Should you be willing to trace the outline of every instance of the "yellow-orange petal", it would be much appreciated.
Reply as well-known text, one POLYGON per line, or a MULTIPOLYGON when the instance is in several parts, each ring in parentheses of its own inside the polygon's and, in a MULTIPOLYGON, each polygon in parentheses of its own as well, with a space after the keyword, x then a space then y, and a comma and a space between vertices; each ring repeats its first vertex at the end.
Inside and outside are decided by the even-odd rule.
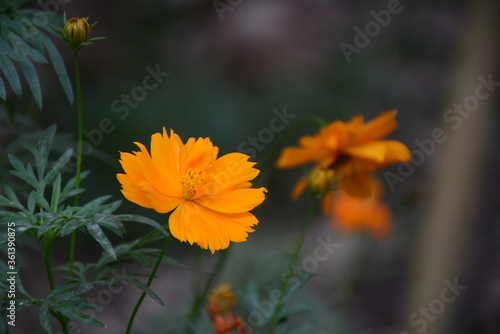
POLYGON ((328 152, 324 150, 316 149, 312 149, 300 147, 286 147, 282 152, 276 163, 277 168, 284 169, 296 167, 306 163, 315 162, 320 162, 328 156, 328 152))
POLYGON ((120 152, 120 163, 125 172, 125 174, 129 176, 128 177, 135 182, 139 182, 145 180, 145 178, 141 171, 137 156, 133 154, 122 152, 120 152))
POLYGON ((406 162, 410 161, 411 155, 410 151, 406 145, 398 141, 392 140, 388 140, 386 141, 382 141, 386 144, 387 150, 386 155, 384 163, 387 164, 406 162))
POLYGON ((121 191, 125 198, 134 203, 146 208, 152 208, 152 205, 145 191, 139 187, 137 183, 132 180, 127 174, 117 174, 117 180, 121 183, 122 187, 121 191))
POLYGON ((375 142, 371 142, 363 145, 350 147, 344 150, 344 154, 345 153, 352 157, 355 157, 367 160, 371 160, 379 163, 383 163, 386 157, 388 148, 384 141, 377 141, 375 142))
POLYGON ((307 187, 307 180, 303 178, 304 179, 301 179, 297 182, 292 191, 291 196, 292 200, 296 200, 300 197, 307 187))
POLYGON ((262 203, 264 201, 265 197, 264 193, 268 191, 264 188, 252 188, 250 189, 238 189, 225 193, 212 196, 206 196, 196 199, 196 202, 212 210, 227 213, 239 213, 251 210, 262 203))
MULTIPOLYGON (((245 183, 254 179, 259 174, 259 170, 252 168, 256 163, 247 161, 250 156, 239 153, 231 153, 223 156, 218 159, 206 170, 208 177, 206 190, 208 195, 214 194, 214 192, 223 193, 231 190, 242 183, 245 183), (214 185, 210 185, 210 183, 214 183, 214 185)), ((203 187, 200 195, 205 194, 203 187)))
POLYGON ((352 233, 364 230, 368 230, 375 238, 379 238, 388 234, 392 228, 391 223, 392 219, 390 209, 382 202, 372 197, 365 199, 358 199, 352 198, 342 193, 331 196, 330 211, 333 222, 338 229, 344 233, 352 233))
POLYGON ((179 191, 183 191, 179 181, 182 175, 180 175, 177 155, 177 143, 175 142, 175 138, 169 138, 164 127, 163 134, 157 133, 153 134, 151 138, 151 158, 160 172, 162 172, 165 177, 166 181, 179 191))
POLYGON ((180 190, 172 184, 171 180, 163 173, 159 169, 154 162, 149 154, 149 153, 144 145, 140 143, 135 144, 140 148, 141 152, 135 152, 140 169, 143 176, 158 192, 164 195, 169 196, 177 196, 180 190))
MULTIPOLYGON (((218 148, 213 146, 213 145, 209 138, 197 138, 199 139, 193 142, 191 140, 189 147, 186 143, 187 158, 185 168, 187 170, 190 168, 196 169, 194 168, 204 169, 208 168, 214 161, 214 153, 218 152, 218 148)), ((181 173, 186 171, 181 171, 181 173)))
POLYGON ((183 200, 181 192, 176 197, 171 196, 167 196, 157 191, 156 188, 147 182, 142 182, 138 185, 145 191, 150 202, 151 208, 152 208, 159 213, 166 213, 171 211, 181 204, 183 200))
POLYGON ((170 230, 173 236, 181 241, 185 241, 198 244, 201 248, 208 249, 213 253, 217 250, 224 249, 229 246, 230 241, 237 242, 241 242, 246 240, 248 233, 254 231, 250 226, 257 224, 256 218, 251 214, 247 212, 239 214, 226 214, 215 212, 193 202, 189 201, 181 204, 171 215, 169 219, 169 224, 170 230))
POLYGON ((365 198, 369 197, 372 193, 373 188, 373 184, 372 179, 369 173, 359 172, 354 172, 354 173, 346 175, 339 179, 337 183, 340 189, 350 196, 360 198, 365 198))
POLYGON ((363 128, 356 134, 352 141, 352 145, 357 145, 380 139, 381 138, 387 135, 396 129, 397 123, 395 117, 398 111, 394 110, 389 111, 385 112, 369 122, 365 124, 363 128))

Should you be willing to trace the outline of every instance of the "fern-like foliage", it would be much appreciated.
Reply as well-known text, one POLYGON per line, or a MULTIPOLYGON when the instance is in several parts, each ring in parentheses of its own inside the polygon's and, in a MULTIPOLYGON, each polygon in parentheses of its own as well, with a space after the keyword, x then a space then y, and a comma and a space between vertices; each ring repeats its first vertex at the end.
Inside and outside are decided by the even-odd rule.
POLYGON ((7 96, 6 89, 7 83, 20 100, 22 96, 22 89, 20 77, 15 65, 17 64, 31 91, 38 108, 42 109, 42 94, 38 75, 34 63, 51 63, 54 70, 70 103, 73 103, 73 90, 60 53, 47 35, 47 33, 57 35, 51 26, 57 26, 61 22, 59 17, 39 9, 24 9, 20 7, 31 0, 4 0, 0 5, 0 70, 6 81, 0 75, 0 98, 5 100, 7 96))
MULTIPOLYGON (((6 252, 8 240, 7 227, 15 226, 16 246, 20 245, 22 235, 30 236, 40 241, 44 250, 44 256, 48 257, 52 243, 57 238, 68 236, 75 230, 91 235, 104 250, 96 263, 84 264, 78 262, 74 264, 74 276, 68 277, 69 266, 60 266, 61 276, 68 279, 68 283, 58 286, 41 298, 32 297, 24 288, 21 280, 22 270, 17 264, 15 268, 8 267, 5 262, 0 261, 0 319, 10 301, 16 300, 16 311, 35 305, 40 306, 39 316, 41 327, 48 333, 52 332, 51 317, 55 317, 64 323, 70 319, 86 325, 101 327, 105 325, 98 320, 85 314, 84 310, 97 308, 82 296, 97 286, 114 286, 120 281, 130 283, 144 292, 159 304, 164 305, 159 296, 144 283, 138 279, 145 275, 138 273, 127 273, 124 267, 128 264, 143 265, 149 267, 155 262, 159 253, 158 249, 144 246, 166 238, 169 234, 163 227, 153 220, 141 216, 128 214, 116 214, 120 201, 107 203, 111 196, 100 197, 80 206, 71 206, 73 196, 85 191, 81 188, 76 188, 76 177, 64 183, 60 172, 68 163, 73 152, 69 148, 53 163, 49 163, 49 155, 56 127, 52 126, 41 135, 37 145, 25 144, 24 146, 33 156, 33 163, 26 163, 13 155, 8 155, 12 167, 11 174, 21 180, 30 191, 25 195, 17 193, 9 186, 4 187, 5 195, 0 195, 0 252, 6 252), (137 240, 114 247, 103 230, 110 231, 121 237, 125 232, 124 222, 133 222, 148 225, 154 228, 149 234, 137 240), (21 272, 16 276, 16 299, 2 297, 10 290, 7 281, 9 271, 21 272)), ((179 261, 164 256, 163 262, 170 265, 183 265, 179 261)), ((0 333, 5 332, 6 325, 0 321, 0 333)), ((88 173, 83 172, 81 176, 82 181, 88 173)), ((19 246, 15 253, 21 253, 19 246)))

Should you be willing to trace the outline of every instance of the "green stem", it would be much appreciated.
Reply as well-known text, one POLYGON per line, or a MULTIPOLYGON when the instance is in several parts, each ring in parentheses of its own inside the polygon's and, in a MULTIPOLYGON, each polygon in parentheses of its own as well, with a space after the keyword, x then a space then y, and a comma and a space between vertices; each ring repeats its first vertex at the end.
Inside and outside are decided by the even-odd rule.
MULTIPOLYGON (((158 268, 166 251, 167 247, 170 242, 171 238, 171 234, 167 238, 155 265, 150 275, 146 285, 147 285, 149 288, 156 274, 158 268)), ((128 323, 127 328, 125 334, 129 334, 132 327, 133 322, 138 311, 146 295, 145 291, 143 293, 139 299, 131 315, 130 319, 128 323)))
POLYGON ((300 250, 308 227, 315 209, 318 199, 319 198, 314 197, 313 202, 310 209, 305 223, 302 230, 301 234, 297 243, 293 254, 292 261, 284 281, 283 282, 281 289, 279 300, 272 317, 270 323, 267 334, 271 334, 275 324, 282 305, 287 287, 288 287, 289 281, 292 275, 293 269, 297 261, 300 250))
MULTIPOLYGON (((81 93, 80 78, 78 56, 78 51, 74 51, 75 73, 75 78, 77 90, 78 119, 78 138, 77 159, 76 180, 75 185, 75 189, 79 189, 81 168, 82 152, 83 130, 83 123, 82 100, 81 93)), ((74 230, 71 235, 70 254, 68 275, 71 279, 73 272, 74 252, 75 248, 76 238, 76 230, 74 230)), ((74 198, 74 207, 78 206, 79 194, 76 194, 74 198)))
MULTIPOLYGON (((230 250, 232 248, 227 248, 229 249, 222 250, 216 264, 214 269, 210 275, 206 280, 205 285, 201 294, 199 294, 196 288, 198 284, 194 284, 193 291, 196 291, 192 306, 187 323, 186 332, 190 334, 189 324, 195 321, 198 317, 200 313, 199 311, 203 303, 206 299, 212 285, 216 278, 221 274, 229 256, 230 250)), ((198 268, 201 264, 200 257, 197 256, 196 263, 198 268)))
POLYGON ((45 239, 43 242, 44 260, 48 279, 51 291, 55 289, 55 286, 51 268, 50 259, 50 252, 53 241, 53 239, 49 238, 50 239, 45 239))

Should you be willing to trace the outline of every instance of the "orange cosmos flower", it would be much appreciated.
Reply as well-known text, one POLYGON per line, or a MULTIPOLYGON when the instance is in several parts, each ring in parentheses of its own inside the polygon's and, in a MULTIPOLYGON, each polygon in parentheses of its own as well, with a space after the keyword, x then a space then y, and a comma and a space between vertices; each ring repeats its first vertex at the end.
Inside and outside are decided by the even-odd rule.
POLYGON ((231 334, 235 331, 239 334, 247 334, 249 333, 240 317, 236 313, 234 309, 237 306, 235 294, 231 290, 231 286, 228 284, 223 284, 213 290, 209 298, 210 303, 207 307, 207 312, 212 322, 212 326, 216 334, 231 334))
POLYGON ((385 236, 392 230, 392 216, 389 207, 382 201, 383 189, 381 182, 378 179, 372 178, 370 180, 373 190, 371 195, 367 198, 354 198, 342 192, 333 193, 323 198, 323 210, 330 215, 332 222, 338 230, 344 233, 352 233, 365 230, 370 232, 374 238, 380 238, 385 236))
POLYGON ((277 162, 277 168, 291 168, 308 163, 316 163, 321 169, 333 169, 340 188, 352 197, 368 197, 372 191, 370 179, 370 174, 391 164, 410 161, 410 151, 403 143, 393 140, 380 140, 390 133, 398 126, 395 119, 396 111, 388 111, 369 122, 365 123, 363 116, 355 116, 349 122, 335 121, 324 127, 314 136, 304 136, 299 139, 300 147, 288 147, 283 150, 277 162))
POLYGON ((190 139, 184 144, 176 133, 171 130, 169 137, 164 127, 163 134, 157 133, 153 134, 151 140, 151 155, 143 144, 136 143, 140 151, 131 153, 121 153, 120 162, 126 174, 116 174, 122 186, 122 193, 129 200, 143 207, 151 208, 160 213, 166 213, 175 209, 169 218, 169 229, 173 236, 183 242, 196 243, 202 248, 213 251, 228 248, 230 241, 241 242, 246 240, 249 232, 255 231, 250 227, 259 223, 254 215, 248 212, 264 201, 266 188, 254 189, 250 183, 260 171, 252 167, 256 164, 248 161, 249 156, 239 153, 231 153, 218 158, 218 147, 214 146, 209 138, 190 139))

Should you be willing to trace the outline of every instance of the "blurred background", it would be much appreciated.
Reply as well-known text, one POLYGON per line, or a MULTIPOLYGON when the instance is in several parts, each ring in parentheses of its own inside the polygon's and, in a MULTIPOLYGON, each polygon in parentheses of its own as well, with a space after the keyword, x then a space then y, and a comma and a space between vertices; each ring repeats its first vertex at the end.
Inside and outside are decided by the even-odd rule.
MULTIPOLYGON (((92 171, 81 185, 87 191, 80 196, 82 202, 107 194, 123 200, 115 173, 123 172, 118 162, 119 152, 136 151, 135 141, 149 146, 150 136, 164 127, 178 133, 184 141, 191 137, 210 137, 222 154, 237 151, 250 154, 259 167, 294 121, 313 114, 328 122, 338 119, 346 121, 359 113, 369 120, 386 110, 397 109, 399 128, 389 136, 406 144, 414 154, 407 169, 397 165, 386 169, 399 178, 391 183, 384 171, 378 174, 387 186, 385 199, 393 212, 393 230, 386 238, 374 240, 367 234, 343 235, 317 210, 300 257, 311 257, 320 237, 340 244, 331 257, 321 262, 297 298, 309 308, 292 318, 294 322, 315 324, 310 333, 500 333, 500 263, 498 113, 498 7, 496 1, 363 1, 317 0, 301 1, 217 0, 73 1, 65 5, 53 0, 31 5, 60 15, 89 17, 89 22, 97 22, 91 37, 105 36, 79 52, 83 97, 84 126, 87 152, 81 169, 92 171), (466 286, 452 303, 432 302, 440 297, 446 281, 466 286), (453 106, 473 102, 478 84, 489 96, 460 114, 453 106), (283 131, 263 131, 277 114, 283 115, 283 131), (440 142, 432 141, 434 131, 441 128, 446 138, 440 142), (428 320, 420 312, 422 307, 432 309, 428 320), (151 72, 156 80, 143 81, 151 72), (433 142, 423 149, 418 143, 433 142)), ((257 182, 269 190, 265 203, 253 211, 260 223, 244 244, 233 244, 226 268, 216 283, 227 282, 244 292, 250 280, 258 283, 263 294, 279 286, 311 201, 305 196, 292 203, 288 194, 305 170, 276 170, 271 164, 257 182)), ((136 320, 135 333, 178 333, 175 319, 188 312, 192 297, 191 280, 195 274, 202 282, 212 270, 218 255, 204 252, 201 273, 193 273, 194 247, 174 241, 167 254, 184 262, 186 267, 163 267, 152 285, 167 306, 163 309, 147 298, 136 320)), ((61 150, 76 143, 77 116, 76 105, 70 106, 50 65, 39 67, 44 103, 43 111, 38 111, 27 90, 21 101, 8 91, 12 108, 41 130, 55 123, 68 140, 57 144, 61 150)), ((73 333, 122 333, 140 291, 129 285, 123 291, 101 300, 96 317, 108 325, 107 329, 80 326, 73 333)), ((76 258, 95 262, 101 248, 83 237, 77 241, 76 258)), ((13 333, 41 333, 35 308, 17 315, 34 321, 20 323, 13 333)), ((164 224, 169 218, 124 200, 119 212, 141 214, 164 224)), ((10 122, 2 109, 0 145, 4 148, 15 140, 10 122)), ((26 273, 34 275, 45 270, 36 250, 24 259, 26 273)), ((74 80, 73 53, 54 37, 70 76, 74 80)), ((67 244, 54 245, 54 264, 67 262, 67 244)), ((300 129, 286 144, 294 145, 300 135, 316 133, 318 126, 311 124, 300 129)), ((143 227, 127 225, 127 241, 146 233, 143 227)), ((44 291, 46 284, 31 281, 25 288, 44 291)))

